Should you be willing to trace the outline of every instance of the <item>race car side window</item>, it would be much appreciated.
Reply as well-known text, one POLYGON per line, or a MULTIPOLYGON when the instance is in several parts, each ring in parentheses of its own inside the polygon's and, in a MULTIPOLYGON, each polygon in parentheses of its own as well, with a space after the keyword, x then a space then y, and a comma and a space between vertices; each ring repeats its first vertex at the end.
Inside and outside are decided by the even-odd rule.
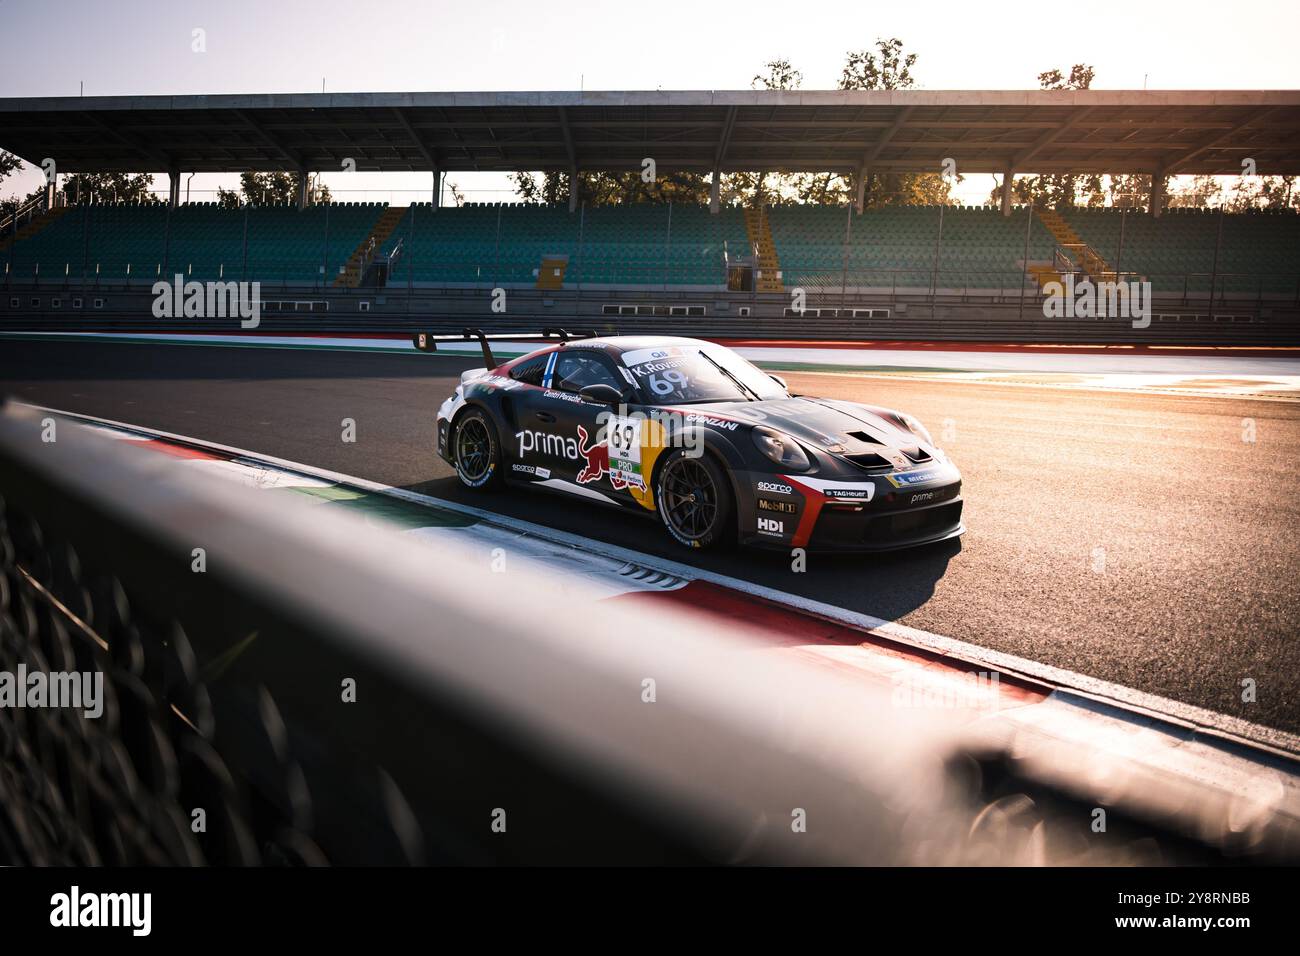
POLYGON ((612 367, 599 356, 589 351, 583 352, 565 352, 561 354, 556 364, 553 377, 553 387, 560 390, 575 393, 587 386, 595 384, 606 384, 621 391, 625 386, 612 367))
POLYGON ((529 385, 541 386, 545 369, 549 355, 543 355, 514 367, 509 373, 511 378, 529 385))

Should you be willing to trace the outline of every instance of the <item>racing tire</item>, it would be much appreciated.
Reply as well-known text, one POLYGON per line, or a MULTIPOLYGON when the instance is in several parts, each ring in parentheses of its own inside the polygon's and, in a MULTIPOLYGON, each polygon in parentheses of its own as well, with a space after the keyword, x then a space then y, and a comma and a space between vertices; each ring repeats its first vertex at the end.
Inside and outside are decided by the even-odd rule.
POLYGON ((501 446, 496 429, 489 417, 480 409, 472 408, 464 413, 456 423, 453 439, 454 458, 457 475, 463 485, 472 489, 490 489, 499 487, 502 481, 501 446))
POLYGON ((723 469, 707 454, 691 456, 682 448, 671 453, 658 470, 655 491, 656 504, 661 521, 671 536, 683 546, 700 549, 720 547, 730 543, 735 529, 733 496, 730 483, 723 469))

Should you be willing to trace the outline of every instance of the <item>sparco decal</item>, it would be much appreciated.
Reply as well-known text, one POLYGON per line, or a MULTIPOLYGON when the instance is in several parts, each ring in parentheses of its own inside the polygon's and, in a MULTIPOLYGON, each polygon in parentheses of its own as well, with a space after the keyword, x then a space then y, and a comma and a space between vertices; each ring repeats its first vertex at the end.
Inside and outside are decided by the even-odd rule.
POLYGON ((793 493, 793 489, 791 486, 774 482, 760 481, 757 485, 757 491, 764 492, 789 495, 793 493))

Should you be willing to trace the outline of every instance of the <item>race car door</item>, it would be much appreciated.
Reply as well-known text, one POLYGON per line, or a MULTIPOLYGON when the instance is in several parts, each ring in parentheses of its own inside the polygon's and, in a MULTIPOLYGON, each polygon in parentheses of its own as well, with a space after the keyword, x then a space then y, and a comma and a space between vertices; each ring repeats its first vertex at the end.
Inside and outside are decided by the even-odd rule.
POLYGON ((568 461, 564 479, 573 483, 575 492, 595 492, 603 497, 621 500, 630 497, 627 489, 639 481, 639 466, 634 473, 633 452, 628 448, 634 437, 634 427, 618 418, 619 407, 581 399, 578 393, 591 384, 605 384, 623 393, 631 389, 607 356, 593 349, 572 349, 559 352, 551 382, 554 405, 561 424, 560 433, 575 438, 578 457, 568 461), (611 440, 616 450, 611 461, 611 440), (611 426, 607 435, 604 430, 606 424, 611 426))

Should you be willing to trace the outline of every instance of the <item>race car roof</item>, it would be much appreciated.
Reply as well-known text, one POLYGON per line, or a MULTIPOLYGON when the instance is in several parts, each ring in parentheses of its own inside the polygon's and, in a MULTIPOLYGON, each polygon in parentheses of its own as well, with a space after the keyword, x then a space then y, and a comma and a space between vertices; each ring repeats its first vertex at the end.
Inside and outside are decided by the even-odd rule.
POLYGON ((603 348, 619 352, 626 352, 635 350, 684 346, 709 346, 713 344, 704 340, 677 336, 643 335, 613 335, 573 340, 564 343, 564 347, 590 347, 603 348))

